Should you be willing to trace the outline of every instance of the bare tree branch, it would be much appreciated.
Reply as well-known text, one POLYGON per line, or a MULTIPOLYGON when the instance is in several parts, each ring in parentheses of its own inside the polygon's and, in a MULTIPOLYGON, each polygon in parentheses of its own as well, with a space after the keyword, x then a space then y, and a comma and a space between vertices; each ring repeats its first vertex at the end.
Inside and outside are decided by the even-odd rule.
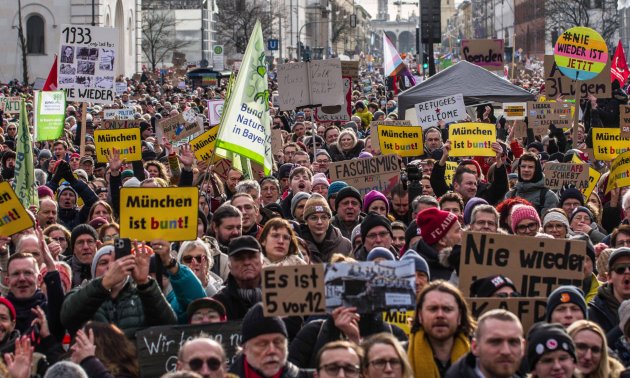
POLYGON ((610 48, 614 46, 616 41, 611 40, 620 26, 620 20, 616 0, 600 0, 597 7, 591 6, 592 0, 546 0, 545 5, 546 23, 552 30, 557 29, 558 33, 575 26, 582 26, 592 28, 600 33, 610 48))
POLYGON ((162 61, 169 54, 183 47, 190 45, 192 41, 181 41, 176 39, 175 34, 175 28, 176 22, 172 12, 155 9, 145 9, 143 12, 142 35, 143 33, 142 50, 150 65, 152 70, 156 68, 158 63, 162 61))

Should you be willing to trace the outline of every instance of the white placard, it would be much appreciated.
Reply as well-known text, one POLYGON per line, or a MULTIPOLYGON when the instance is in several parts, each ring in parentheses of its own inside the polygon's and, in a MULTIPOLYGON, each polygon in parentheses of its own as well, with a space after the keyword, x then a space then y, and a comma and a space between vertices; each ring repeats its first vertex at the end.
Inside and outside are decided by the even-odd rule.
POLYGON ((466 112, 464 100, 462 94, 456 94, 456 95, 440 98, 416 104, 415 107, 418 123, 424 130, 432 126, 438 127, 438 122, 441 121, 448 123, 456 122, 466 118, 466 112))
POLYGON ((526 116, 527 110, 527 102, 516 102, 514 103, 504 103, 503 106, 504 116, 508 121, 513 120, 524 120, 526 116))
POLYGON ((279 104, 280 110, 291 110, 295 108, 309 105, 330 106, 339 105, 343 104, 344 87, 341 72, 341 61, 337 58, 335 59, 319 60, 308 62, 302 62, 282 64, 278 65, 278 72, 277 76, 278 80, 279 104))
POLYGON ((219 125, 220 119, 223 109, 224 104, 224 100, 212 100, 208 102, 208 117, 210 126, 219 125))
POLYGON ((127 83, 123 82, 116 82, 115 85, 115 91, 117 96, 121 96, 126 90, 127 92, 128 86, 127 88, 127 83))
POLYGON ((126 108, 122 109, 107 109, 103 110, 103 120, 134 120, 135 110, 130 108, 126 108))

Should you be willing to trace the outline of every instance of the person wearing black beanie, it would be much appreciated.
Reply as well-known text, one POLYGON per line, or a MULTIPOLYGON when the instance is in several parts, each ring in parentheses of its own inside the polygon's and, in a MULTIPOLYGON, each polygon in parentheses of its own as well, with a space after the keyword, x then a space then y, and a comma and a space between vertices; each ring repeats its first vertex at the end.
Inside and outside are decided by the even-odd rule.
POLYGON ((546 314, 546 321, 549 323, 557 323, 567 328, 577 320, 587 319, 587 305, 582 291, 574 286, 560 286, 551 293, 547 301, 546 314))
POLYGON ((530 372, 532 377, 551 377, 553 376, 572 377, 576 367, 577 359, 575 345, 573 341, 562 326, 555 324, 541 323, 536 324, 530 328, 527 338, 527 351, 526 355, 528 371, 530 372))
POLYGON ((393 238, 393 233, 390 221, 386 218, 374 212, 370 212, 363 220, 360 225, 360 230, 362 245, 355 253, 355 258, 360 261, 366 261, 368 253, 373 249, 377 247, 382 247, 389 250, 398 259, 399 252, 392 246, 393 238))
POLYGON ((559 205, 564 211, 568 217, 573 211, 573 210, 579 206, 584 206, 584 196, 581 191, 575 188, 567 188, 561 193, 559 201, 559 205))
POLYGON ((359 192, 357 189, 350 186, 347 186, 340 190, 335 197, 335 208, 337 212, 332 221, 332 224, 340 230, 345 238, 349 239, 351 238, 352 230, 363 221, 363 217, 361 214, 361 210, 363 201, 359 192))

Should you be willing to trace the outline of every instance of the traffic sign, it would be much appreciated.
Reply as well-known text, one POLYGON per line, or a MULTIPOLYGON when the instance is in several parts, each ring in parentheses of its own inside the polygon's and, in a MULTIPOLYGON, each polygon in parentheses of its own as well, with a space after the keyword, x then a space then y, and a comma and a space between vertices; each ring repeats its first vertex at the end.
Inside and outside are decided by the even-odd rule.
POLYGON ((268 39, 267 47, 270 51, 279 49, 279 40, 277 39, 268 39))

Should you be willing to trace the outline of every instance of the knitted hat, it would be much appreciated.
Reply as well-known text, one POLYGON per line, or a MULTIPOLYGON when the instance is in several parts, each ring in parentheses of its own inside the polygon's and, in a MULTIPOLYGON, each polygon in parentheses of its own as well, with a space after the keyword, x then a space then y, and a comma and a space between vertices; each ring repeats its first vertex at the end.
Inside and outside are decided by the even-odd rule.
POLYGON ((78 194, 76 190, 70 185, 66 184, 67 185, 62 185, 58 188, 57 193, 57 201, 59 202, 60 197, 63 192, 68 190, 72 191, 77 199, 78 199, 78 194))
POLYGON ((361 223, 361 239, 364 244, 368 232, 372 229, 378 226, 384 226, 393 238, 393 234, 391 226, 391 222, 386 218, 376 213, 372 212, 365 217, 361 223))
POLYGON ((46 149, 43 149, 39 151, 38 155, 38 159, 40 159, 44 158, 48 159, 52 158, 52 154, 50 150, 46 149))
POLYGON ((382 258, 389 261, 395 261, 395 257, 392 253, 392 252, 387 249, 383 247, 375 247, 369 252, 367 256, 366 261, 373 261, 378 258, 382 258))
POLYGON ((421 236, 420 230, 417 226, 416 220, 412 220, 408 226, 405 232, 405 244, 406 246, 410 246, 411 241, 414 237, 419 236, 421 236))
POLYGON ((488 202, 485 199, 477 197, 473 197, 469 199, 464 208, 464 223, 467 225, 471 223, 471 219, 472 213, 475 207, 482 204, 486 204, 487 206, 488 202))
POLYGON ((288 333, 285 325, 281 318, 276 316, 269 317, 265 317, 263 311, 263 305, 259 302, 248 310, 243 320, 241 328, 242 340, 241 342, 244 343, 258 336, 266 334, 278 333, 282 334, 285 338, 288 338, 288 333))
POLYGON ((373 190, 366 194, 364 198, 363 209, 364 212, 368 212, 368 210, 370 206, 374 201, 379 200, 383 201, 386 207, 387 211, 388 214, 389 212, 389 204, 387 199, 385 195, 380 192, 376 190, 373 190))
POLYGON ((348 186, 348 184, 343 181, 335 181, 330 184, 328 191, 328 199, 330 199, 332 195, 333 195, 337 193, 344 188, 348 186))
POLYGON ((611 271, 614 265, 614 262, 621 257, 625 256, 629 256, 630 258, 630 248, 626 247, 622 247, 614 250, 611 254, 608 261, 608 268, 609 272, 611 271))
POLYGON ((289 178, 291 172, 295 166, 294 164, 290 163, 286 163, 281 165, 278 171, 278 179, 280 180, 284 178, 289 178))
POLYGON ((135 177, 132 177, 126 181, 125 182, 123 185, 123 187, 140 187, 141 182, 135 177))
POLYGON ((16 319, 16 311, 14 306, 8 299, 4 297, 0 297, 0 305, 2 305, 6 306, 9 310, 11 317, 11 319, 9 320, 15 321, 16 319))
POLYGON ((121 174, 121 180, 125 180, 123 179, 128 178, 134 177, 134 175, 133 170, 127 169, 128 170, 124 170, 121 174))
POLYGON ((403 261, 410 260, 414 261, 415 267, 415 272, 424 272, 430 280, 430 270, 428 264, 425 259, 421 256, 414 250, 410 249, 405 252, 403 256, 400 260, 403 261))
POLYGON ((331 157, 327 150, 323 149, 318 149, 315 154, 315 159, 318 156, 323 155, 327 156, 330 160, 331 158, 331 157))
POLYGON ((70 246, 70 252, 74 252, 74 247, 76 240, 79 236, 87 234, 91 236, 96 240, 98 240, 98 235, 96 230, 91 226, 87 224, 80 224, 75 226, 71 233, 70 246))
POLYGON ((310 215, 317 213, 326 213, 330 217, 332 217, 332 212, 327 202, 320 194, 314 193, 310 197, 306 202, 304 209, 303 219, 307 219, 310 215))
POLYGON ((527 355, 528 371, 532 372, 538 362, 544 354, 560 350, 567 352, 570 354, 574 361, 577 361, 574 342, 563 327, 558 324, 552 324, 541 322, 531 327, 527 338, 527 355))
POLYGON ((544 216, 542 224, 544 228, 549 222, 554 221, 561 223, 567 228, 567 231, 570 230, 570 225, 566 216, 564 212, 558 211, 550 211, 544 216))
POLYGON ((570 224, 571 223, 575 216, 580 213, 585 213, 589 216, 591 223, 594 222, 594 216, 593 214, 587 207, 583 206, 579 206, 574 209, 570 215, 569 220, 570 224))
POLYGON ((222 322, 227 320, 226 310, 222 303, 212 298, 206 297, 196 299, 189 303, 186 311, 187 315, 188 322, 190 322, 192 315, 198 310, 203 308, 207 308, 211 309, 215 311, 219 314, 222 322))
POLYGON ((291 201, 291 215, 294 216, 294 212, 300 201, 309 199, 310 198, 310 194, 305 192, 299 192, 295 194, 294 195, 291 201))
POLYGON ((527 145, 527 150, 531 149, 529 148, 534 148, 539 152, 545 151, 544 150, 543 143, 535 141, 537 142, 533 142, 527 145))
POLYGON ((432 207, 423 210, 416 216, 416 223, 423 240, 429 245, 433 245, 443 238, 451 227, 458 221, 455 214, 432 207))
POLYGON ((584 195, 578 189, 574 188, 568 188, 563 191, 563 192, 560 197, 559 202, 559 206, 561 207, 565 200, 570 199, 576 199, 580 202, 580 206, 584 206, 584 195))
MULTIPOLYGON (((630 299, 627 300, 623 301, 620 305, 618 311, 619 319, 620 317, 619 328, 624 332, 627 325, 630 320, 630 299)), ((628 335, 625 336, 628 337, 628 335)))
MULTIPOLYGON (((335 199, 335 206, 338 210, 339 206, 339 203, 344 199, 348 197, 352 197, 358 200, 359 204, 362 205, 362 200, 361 196, 359 192, 356 188, 349 186, 347 186, 340 190, 339 190, 335 199)), ((329 197, 330 195, 330 187, 329 189, 329 197)))
POLYGON ((541 223, 539 216, 534 207, 525 205, 519 205, 514 207, 512 212, 511 219, 511 227, 513 231, 515 230, 519 223, 520 223, 524 220, 529 219, 535 221, 540 225, 541 223))
POLYGON ((358 158, 361 159, 365 159, 372 158, 373 156, 372 154, 366 151, 363 151, 359 153, 358 158))
POLYGON ((102 217, 94 217, 89 223, 89 225, 98 230, 103 225, 108 223, 107 219, 106 219, 102 217))
POLYGON ((354 241, 355 241, 357 237, 361 235, 361 224, 357 224, 359 225, 355 226, 351 233, 351 237, 350 240, 353 244, 354 247, 354 241))
POLYGON ((97 251, 92 261, 91 268, 91 276, 92 278, 96 278, 95 276, 96 272, 95 272, 99 262, 100 258, 104 256, 105 255, 110 255, 115 252, 114 251, 114 246, 110 244, 102 247, 97 251))
POLYGON ((494 293, 504 287, 511 287, 514 291, 518 291, 517 290, 512 280, 505 276, 501 275, 492 275, 487 277, 476 279, 471 285, 470 289, 470 293, 471 297, 492 297, 494 293))
POLYGON ((313 176, 311 184, 312 184, 312 187, 317 186, 315 185, 323 184, 329 187, 330 185, 326 176, 324 173, 318 173, 313 176))
POLYGON ((45 197, 49 197, 54 198, 54 192, 48 186, 44 185, 38 187, 38 198, 41 199, 45 197))
POLYGON ((553 311, 558 306, 565 303, 573 303, 580 307, 585 319, 588 319, 587 310, 587 305, 582 291, 574 286, 570 286, 561 286, 555 289, 548 297, 546 311, 546 321, 550 322, 553 311))

